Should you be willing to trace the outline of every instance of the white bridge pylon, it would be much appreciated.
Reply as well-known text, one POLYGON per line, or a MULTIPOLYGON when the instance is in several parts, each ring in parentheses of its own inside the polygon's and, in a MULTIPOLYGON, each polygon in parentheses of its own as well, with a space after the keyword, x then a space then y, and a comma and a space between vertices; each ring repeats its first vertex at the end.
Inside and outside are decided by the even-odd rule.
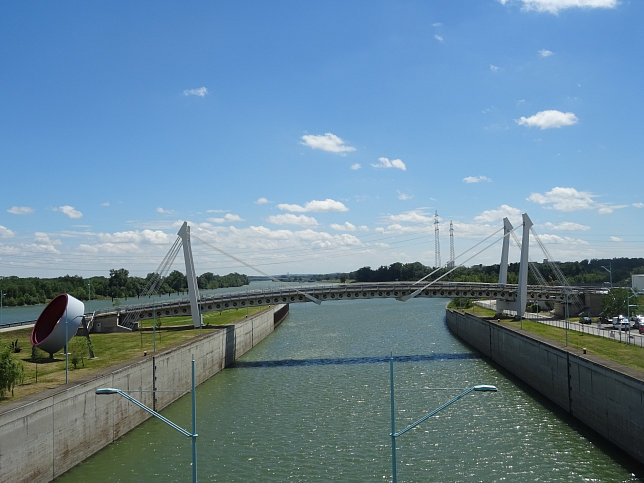
MULTIPOLYGON (((533 225, 532 221, 526 213, 522 213, 522 220, 523 231, 522 235, 520 264, 516 303, 514 308, 517 318, 521 318, 524 314, 527 303, 527 287, 529 263, 529 240, 530 230, 533 225)), ((498 283, 501 284, 507 284, 508 259, 509 251, 509 237, 515 230, 507 217, 503 219, 504 225, 504 233, 498 283)), ((505 310, 511 310, 509 302, 501 300, 496 300, 496 307, 497 313, 501 313, 505 310)))
POLYGON ((190 228, 187 222, 184 222, 179 231, 178 234, 182 241, 183 250, 186 269, 186 273, 192 321, 193 321, 194 328, 200 328, 202 325, 202 316, 199 304, 199 291, 195 272, 190 239, 190 228))

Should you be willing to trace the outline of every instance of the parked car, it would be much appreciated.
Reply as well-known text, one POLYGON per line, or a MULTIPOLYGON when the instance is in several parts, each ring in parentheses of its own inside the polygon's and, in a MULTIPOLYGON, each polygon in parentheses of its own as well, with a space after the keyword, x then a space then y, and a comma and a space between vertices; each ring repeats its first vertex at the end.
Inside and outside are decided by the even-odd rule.
POLYGON ((627 318, 619 317, 614 317, 612 318, 612 322, 613 328, 614 328, 618 330, 630 330, 630 324, 627 318))
POLYGON ((579 322, 583 324, 591 324, 592 322, 592 321, 591 317, 587 316, 585 316, 580 318, 579 322))

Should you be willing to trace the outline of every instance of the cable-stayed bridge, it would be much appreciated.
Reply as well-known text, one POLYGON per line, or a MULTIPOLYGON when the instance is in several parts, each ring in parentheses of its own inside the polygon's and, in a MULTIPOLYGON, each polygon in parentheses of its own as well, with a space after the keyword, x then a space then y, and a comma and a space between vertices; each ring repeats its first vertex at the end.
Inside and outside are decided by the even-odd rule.
MULTIPOLYGON (((590 299, 600 293, 595 289, 570 286, 555 263, 551 263, 552 270, 557 278, 557 285, 547 284, 535 264, 529 262, 528 253, 530 236, 537 240, 548 261, 552 259, 533 228, 529 215, 523 214, 523 239, 519 241, 509 220, 505 218, 503 227, 455 258, 459 258, 491 239, 502 230, 503 234, 456 266, 453 259, 448 267, 439 267, 418 281, 404 281, 390 282, 289 286, 280 284, 275 288, 260 290, 248 290, 214 295, 200 296, 196 279, 192 255, 190 229, 187 222, 183 224, 173 245, 150 281, 142 296, 151 296, 155 293, 179 252, 183 248, 189 297, 161 303, 157 301, 124 307, 117 313, 118 325, 126 329, 135 330, 140 320, 181 315, 191 315, 195 328, 202 325, 202 314, 213 311, 268 305, 313 302, 319 305, 323 302, 380 298, 394 298, 403 302, 413 298, 456 298, 491 299, 496 300, 497 312, 511 311, 519 317, 523 315, 527 302, 554 302, 564 304, 565 310, 572 314, 587 310, 592 303, 590 299), (440 280, 499 241, 503 240, 498 283, 445 282, 440 280), (509 240, 511 236, 521 249, 521 257, 518 284, 507 284, 509 240), (528 285, 528 273, 530 269, 538 285, 528 285), (432 281, 431 276, 443 271, 449 268, 432 281)), ((211 248, 232 258, 270 279, 276 279, 243 261, 200 239, 211 248)), ((94 316, 99 317, 106 315, 98 312, 94 316)))

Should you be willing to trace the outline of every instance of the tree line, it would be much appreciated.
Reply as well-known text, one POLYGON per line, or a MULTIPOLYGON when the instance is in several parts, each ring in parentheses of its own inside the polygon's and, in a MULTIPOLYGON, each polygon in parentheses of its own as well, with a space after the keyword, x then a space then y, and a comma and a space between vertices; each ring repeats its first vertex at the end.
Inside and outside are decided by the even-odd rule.
MULTIPOLYGON (((2 304, 8 306, 17 306, 39 304, 44 304, 60 293, 67 293, 80 300, 136 297, 141 296, 152 279, 160 277, 155 273, 150 273, 145 277, 130 276, 128 269, 110 269, 109 277, 97 276, 87 278, 67 275, 60 277, 46 279, 34 277, 21 278, 16 276, 3 277, 0 281, 0 291, 2 295, 2 304)), ((197 283, 200 290, 243 286, 249 283, 248 277, 244 274, 232 273, 222 276, 207 272, 197 277, 197 283)), ((163 279, 155 293, 161 294, 183 292, 187 291, 187 277, 176 269, 163 279)))
MULTIPOLYGON (((554 262, 571 285, 608 285, 611 280, 614 286, 631 286, 631 275, 638 274, 644 274, 644 258, 615 258, 613 259, 597 259, 569 262, 554 262)), ((407 263, 397 262, 387 266, 381 266, 375 270, 368 266, 347 274, 347 278, 359 282, 382 282, 399 280, 404 281, 418 280, 433 271, 434 267, 425 266, 419 262, 407 263)), ((493 265, 476 265, 468 267, 459 267, 441 280, 448 281, 494 283, 498 282, 499 264, 493 265)), ((548 283, 558 284, 556 276, 550 263, 535 263, 540 272, 548 283)), ((518 283, 519 263, 509 263, 508 268, 508 283, 514 284, 518 283)), ((447 272, 448 268, 442 268, 431 278, 436 278, 447 272)), ((538 284, 530 271, 529 276, 529 284, 538 284)))

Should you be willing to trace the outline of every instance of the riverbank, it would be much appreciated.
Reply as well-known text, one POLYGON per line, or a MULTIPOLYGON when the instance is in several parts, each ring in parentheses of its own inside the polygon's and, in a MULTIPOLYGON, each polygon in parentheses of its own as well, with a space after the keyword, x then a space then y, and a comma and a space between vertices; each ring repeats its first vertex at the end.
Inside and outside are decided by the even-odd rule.
POLYGON ((534 334, 469 314, 448 309, 446 313, 447 326, 453 334, 554 403, 573 417, 637 460, 640 464, 644 464, 644 446, 641 441, 644 430, 644 372, 629 368, 575 348, 565 346, 534 334))
POLYGON ((195 380, 198 385, 229 365, 268 336, 288 313, 288 305, 278 305, 232 324, 218 327, 200 337, 188 341, 152 356, 144 356, 75 381, 71 384, 46 390, 0 407, 0 481, 25 482, 51 481, 132 429, 151 416, 120 398, 95 395, 98 387, 114 387, 132 393, 146 405, 158 411, 169 405, 183 394, 175 392, 154 392, 171 389, 184 389, 189 387, 191 360, 195 359, 195 380))

